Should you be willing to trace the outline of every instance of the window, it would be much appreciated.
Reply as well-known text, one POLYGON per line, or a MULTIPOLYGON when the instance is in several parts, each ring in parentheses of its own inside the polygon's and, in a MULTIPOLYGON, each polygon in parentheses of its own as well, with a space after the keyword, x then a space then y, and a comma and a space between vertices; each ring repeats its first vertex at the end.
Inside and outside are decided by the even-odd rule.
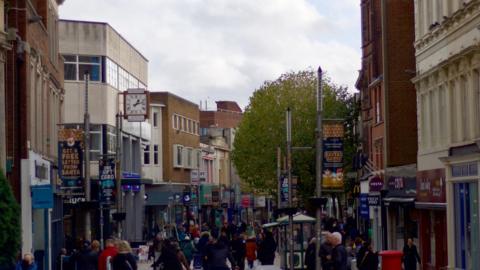
POLYGON ((117 89, 118 89, 118 65, 114 62, 108 58, 106 58, 106 66, 107 77, 106 75, 107 83, 109 84, 113 87, 117 89))
POLYGON ((201 157, 201 153, 202 153, 200 149, 197 149, 195 150, 196 154, 196 164, 194 164, 196 168, 200 168, 201 157))
POLYGON ((203 136, 207 136, 208 134, 208 128, 200 128, 200 135, 203 136))
POLYGON ((192 168, 193 164, 193 149, 191 148, 187 148, 187 158, 186 167, 191 168, 192 168))
POLYGON ((150 163, 150 145, 146 145, 144 151, 144 163, 145 165, 149 165, 150 163))
POLYGON ((84 80, 84 75, 87 71, 89 73, 91 81, 101 81, 101 56, 84 56, 68 55, 64 55, 65 60, 64 73, 64 80, 84 80))
POLYGON ((182 124, 182 131, 186 131, 185 132, 187 131, 187 119, 182 117, 182 121, 183 119, 182 124))
POLYGON ((129 82, 128 87, 131 88, 138 88, 138 81, 133 75, 129 74, 128 76, 129 82))
POLYGON ((375 109, 376 123, 380 123, 382 120, 381 104, 380 99, 381 101, 381 96, 380 89, 378 88, 376 89, 375 90, 375 109))
POLYGON ((116 152, 116 137, 115 128, 111 126, 107 126, 107 153, 110 154, 115 154, 116 152))
POLYGON ((174 144, 173 147, 173 166, 178 168, 183 166, 183 151, 184 147, 182 145, 174 144))
POLYGON ((158 127, 158 114, 159 113, 155 112, 153 114, 153 125, 154 127, 158 127))
POLYGON ((118 82, 119 86, 118 86, 120 91, 124 91, 128 89, 129 83, 128 72, 123 69, 124 68, 118 67, 118 82))
POLYGON ((77 80, 77 73, 76 56, 74 55, 64 55, 65 62, 64 63, 64 79, 67 80, 77 80))
POLYGON ((191 133, 192 133, 192 121, 190 120, 188 120, 188 132, 191 133))
POLYGON ((99 158, 99 156, 102 152, 102 129, 101 125, 92 125, 90 128, 90 158, 92 161, 100 159, 99 158))
POLYGON ((177 115, 173 115, 172 117, 173 127, 174 129, 178 129, 177 115))
POLYGON ((154 164, 157 165, 158 165, 158 145, 154 145, 154 164))

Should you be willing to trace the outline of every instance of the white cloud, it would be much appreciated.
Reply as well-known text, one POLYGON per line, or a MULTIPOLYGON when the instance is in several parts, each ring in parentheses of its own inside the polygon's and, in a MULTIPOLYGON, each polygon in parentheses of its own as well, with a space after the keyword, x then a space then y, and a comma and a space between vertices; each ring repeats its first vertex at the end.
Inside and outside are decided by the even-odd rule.
POLYGON ((243 106, 247 105, 248 99, 252 92, 266 80, 274 80, 284 72, 322 65, 336 83, 353 87, 360 64, 358 10, 355 1, 327 1, 331 6, 305 0, 132 0, 67 0, 60 9, 60 18, 84 20, 104 21, 109 23, 143 53, 149 60, 149 89, 154 90, 168 90, 195 102, 209 98, 211 100, 236 100, 243 106))

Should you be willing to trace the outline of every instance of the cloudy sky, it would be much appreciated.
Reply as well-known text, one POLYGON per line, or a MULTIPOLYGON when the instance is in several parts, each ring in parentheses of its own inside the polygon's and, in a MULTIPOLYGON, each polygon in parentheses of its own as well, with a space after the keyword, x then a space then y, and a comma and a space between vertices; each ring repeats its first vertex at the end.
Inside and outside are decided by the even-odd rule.
POLYGON ((326 70, 335 83, 348 86, 352 92, 360 64, 360 15, 359 0, 159 0, 67 0, 60 8, 60 17, 64 19, 86 20, 108 22, 144 55, 149 59, 149 90, 154 91, 171 91, 198 104, 202 100, 208 100, 212 109, 216 100, 236 100, 243 107, 247 105, 249 96, 266 80, 275 80, 284 72, 301 70, 320 65, 326 70))

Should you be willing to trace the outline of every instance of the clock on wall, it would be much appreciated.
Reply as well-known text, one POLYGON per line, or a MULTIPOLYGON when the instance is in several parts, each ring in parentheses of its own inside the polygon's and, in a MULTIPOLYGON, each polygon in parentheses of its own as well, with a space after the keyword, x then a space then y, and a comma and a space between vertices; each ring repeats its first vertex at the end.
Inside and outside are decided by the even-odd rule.
POLYGON ((141 122, 148 118, 149 104, 149 92, 144 89, 129 89, 124 92, 124 107, 125 117, 128 121, 133 122, 141 122))

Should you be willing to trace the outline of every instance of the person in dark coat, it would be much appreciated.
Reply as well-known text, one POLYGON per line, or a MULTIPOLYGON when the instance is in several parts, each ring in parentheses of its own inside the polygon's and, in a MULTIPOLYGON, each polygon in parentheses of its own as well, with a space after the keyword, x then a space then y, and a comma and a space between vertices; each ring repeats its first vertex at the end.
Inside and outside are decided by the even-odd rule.
POLYGON ((231 247, 232 255, 239 269, 240 270, 244 270, 245 266, 246 247, 246 243, 244 237, 243 239, 243 235, 238 235, 240 234, 236 233, 233 236, 233 241, 232 239, 231 247))
POLYGON ((183 270, 182 265, 177 255, 177 251, 175 247, 171 242, 170 240, 164 240, 163 245, 162 251, 160 256, 151 267, 155 268, 160 266, 161 265, 160 269, 171 270, 183 270))
POLYGON ((126 241, 119 241, 117 245, 118 251, 117 255, 115 255, 112 261, 112 269, 115 270, 137 270, 137 265, 135 256, 132 254, 132 250, 128 242, 126 241))
POLYGON ((98 252, 92 250, 90 242, 88 240, 84 240, 82 245, 82 249, 80 251, 73 255, 73 261, 76 266, 76 269, 89 270, 97 270, 98 268, 98 252))
POLYGON ((339 232, 335 232, 333 233, 332 234, 332 247, 333 245, 332 254, 332 259, 334 268, 332 269, 339 270, 347 270, 347 253, 345 248, 342 244, 342 236, 339 232))
POLYGON ((206 269, 211 270, 230 270, 226 263, 227 258, 228 259, 233 269, 235 269, 236 265, 235 261, 232 256, 229 248, 224 242, 219 240, 218 234, 216 232, 212 232, 212 241, 207 247, 206 255, 207 267, 206 269))
POLYGON ((362 245, 366 248, 362 255, 358 257, 359 261, 357 261, 357 265, 359 270, 377 270, 378 268, 379 261, 378 256, 378 252, 374 252, 372 243, 367 241, 362 245))
POLYGON ((316 252, 316 239, 314 236, 310 241, 305 253, 305 261, 306 269, 309 270, 314 270, 316 266, 316 257, 318 256, 315 256, 316 252))
POLYGON ((270 231, 266 230, 265 229, 262 235, 263 238, 260 243, 258 247, 257 256, 262 265, 274 265, 275 253, 277 246, 277 245, 273 237, 273 235, 270 231))
POLYGON ((421 261, 420 256, 419 256, 416 245, 413 243, 413 239, 412 238, 408 238, 407 240, 407 244, 404 246, 403 251, 403 257, 404 269, 407 270, 416 270, 417 268, 417 261, 420 265, 421 261))
POLYGON ((325 239, 323 243, 321 244, 319 254, 321 261, 322 270, 332 270, 333 268, 332 252, 333 248, 332 243, 332 237, 331 233, 327 232, 325 235, 325 239))

